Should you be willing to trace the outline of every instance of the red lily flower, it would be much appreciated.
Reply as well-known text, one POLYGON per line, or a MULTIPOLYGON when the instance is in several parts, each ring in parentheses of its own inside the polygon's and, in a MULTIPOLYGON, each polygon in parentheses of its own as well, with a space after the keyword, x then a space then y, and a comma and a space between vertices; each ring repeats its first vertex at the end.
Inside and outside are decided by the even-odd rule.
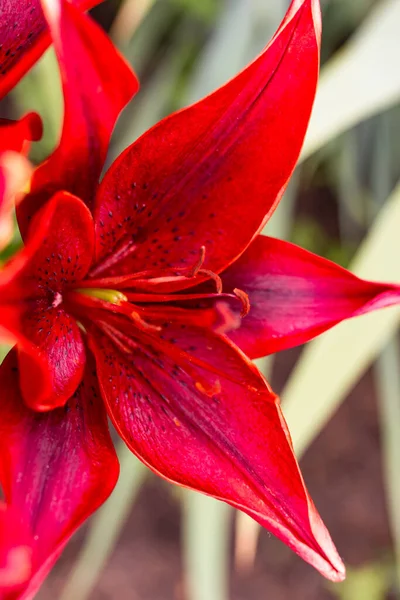
POLYGON ((400 300, 399 286, 363 282, 345 270, 292 245, 258 235, 279 200, 299 154, 312 107, 318 74, 320 21, 318 0, 294 0, 279 30, 261 55, 234 79, 202 101, 162 121, 130 147, 112 165, 98 189, 95 185, 115 119, 136 85, 125 64, 90 20, 65 2, 42 1, 63 75, 66 112, 60 146, 34 176, 31 195, 20 206, 28 244, 0 275, 1 323, 19 342, 0 368, 0 424, 0 477, 7 502, 22 512, 34 535, 33 578, 23 596, 31 597, 77 526, 105 500, 116 481, 118 467, 107 429, 106 411, 123 440, 146 465, 166 479, 216 497, 248 513, 332 581, 344 578, 344 567, 303 483, 278 400, 267 383, 240 348, 245 348, 254 356, 306 341, 340 320, 400 300), (114 73, 125 72, 121 94, 115 89, 114 73), (100 99, 92 91, 105 90, 100 99))
MULTIPOLYGON (((0 0, 0 12, 1 16, 0 27, 0 98, 4 97, 18 82, 29 69, 40 57, 50 44, 51 39, 42 10, 40 0, 0 0)), ((101 0, 69 0, 82 10, 86 10, 98 4, 101 0)))

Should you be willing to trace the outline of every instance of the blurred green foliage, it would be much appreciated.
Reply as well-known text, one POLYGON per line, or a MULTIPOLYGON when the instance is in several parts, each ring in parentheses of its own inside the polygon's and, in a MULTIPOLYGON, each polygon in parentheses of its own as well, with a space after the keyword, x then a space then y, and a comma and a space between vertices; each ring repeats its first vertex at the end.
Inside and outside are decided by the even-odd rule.
POLYGON ((374 563, 355 569, 348 569, 347 578, 343 583, 336 585, 328 585, 333 596, 338 600, 386 600, 387 596, 388 585, 393 569, 391 565, 384 561, 374 563))

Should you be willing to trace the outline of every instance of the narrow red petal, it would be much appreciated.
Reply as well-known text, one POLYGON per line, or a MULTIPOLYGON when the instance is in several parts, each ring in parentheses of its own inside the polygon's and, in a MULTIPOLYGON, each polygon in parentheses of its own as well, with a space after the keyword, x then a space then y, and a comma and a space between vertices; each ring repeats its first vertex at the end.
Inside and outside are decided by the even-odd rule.
POLYGON ((67 193, 58 193, 36 217, 32 224, 32 233, 24 250, 0 272, 0 326, 18 341, 20 353, 21 387, 26 403, 37 410, 46 410, 64 404, 77 388, 81 379, 85 362, 85 351, 80 331, 74 319, 65 312, 62 305, 64 287, 84 277, 91 263, 93 251, 93 225, 90 212, 80 200, 67 193))
POLYGON ((74 531, 106 500, 115 485, 118 475, 118 461, 109 435, 105 411, 97 391, 95 374, 88 370, 82 384, 65 407, 45 414, 36 413, 25 407, 19 391, 16 352, 11 352, 0 368, 0 429, 0 478, 7 502, 22 514, 26 525, 31 529, 34 540, 33 551, 33 577, 23 594, 24 598, 33 596, 74 531))
MULTIPOLYGON (((39 58, 50 44, 50 37, 41 6, 40 0, 2 0, 1 5, 0 36, 0 98, 6 95, 39 58)), ((70 0, 78 7, 84 10, 97 4, 102 0, 70 0)))
POLYGON ((160 340, 145 334, 140 339, 133 326, 121 321, 119 333, 114 333, 114 341, 99 330, 89 330, 89 339, 95 354, 100 388, 112 421, 122 437, 134 453, 153 470, 168 480, 213 496, 246 512, 280 538, 302 557, 330 579, 341 580, 344 575, 344 567, 324 526, 305 488, 292 448, 288 432, 275 396, 252 364, 226 339, 191 326, 164 324, 160 340))
MULTIPOLYGON (((98 258, 105 266, 96 270, 97 276, 111 276, 164 267, 185 267, 196 264, 201 247, 205 247, 204 268, 217 272, 228 266, 247 246, 271 214, 280 198, 296 163, 304 138, 314 98, 318 76, 320 23, 318 0, 294 0, 284 22, 271 42, 260 56, 234 79, 200 102, 162 121, 146 133, 117 159, 106 175, 97 195, 95 213, 98 258), (117 252, 121 258, 113 264, 107 259, 117 252)), ((180 286, 190 285, 186 279, 180 286)))
POLYGON ((8 151, 23 152, 27 154, 29 147, 29 142, 34 141, 38 141, 42 135, 42 122, 40 116, 36 113, 31 112, 27 114, 19 120, 15 121, 4 119, 0 119, 0 152, 8 151))
POLYGON ((230 332, 229 336, 250 358, 256 358, 304 343, 345 319, 387 306, 400 303, 400 286, 363 281, 345 269, 328 260, 324 259, 293 244, 260 235, 239 259, 221 275, 225 292, 238 288, 248 294, 250 302, 250 313, 242 319, 240 328, 230 332))
POLYGON ((56 191, 64 189, 78 196, 90 205, 96 190, 100 174, 104 164, 112 131, 119 114, 138 88, 137 80, 129 66, 100 27, 66 0, 43 0, 42 2, 60 67, 63 84, 65 111, 63 128, 59 146, 46 162, 37 169, 34 175, 31 188, 31 194, 27 196, 18 213, 20 223, 24 229, 27 215, 32 214, 56 191))
POLYGON ((13 507, 0 502, 0 597, 3 598, 10 592, 17 593, 31 577, 32 563, 32 552, 33 540, 28 529, 24 523, 22 515, 13 507))

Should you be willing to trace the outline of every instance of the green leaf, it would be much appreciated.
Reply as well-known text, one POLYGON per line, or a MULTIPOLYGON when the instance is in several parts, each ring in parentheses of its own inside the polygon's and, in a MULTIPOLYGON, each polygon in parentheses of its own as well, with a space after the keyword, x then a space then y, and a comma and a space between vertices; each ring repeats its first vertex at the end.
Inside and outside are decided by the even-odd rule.
POLYGON ((183 497, 184 504, 183 527, 183 548, 185 568, 185 580, 189 600, 226 600, 229 596, 228 592, 229 570, 229 552, 230 542, 229 537, 231 508, 225 504, 203 495, 185 490, 183 497))
POLYGON ((385 600, 388 587, 388 582, 390 570, 390 566, 379 562, 357 569, 348 569, 346 581, 339 584, 328 584, 332 595, 339 600, 385 600))
POLYGON ((54 149, 60 133, 63 114, 63 99, 58 64, 54 51, 51 47, 39 61, 19 83, 13 90, 11 94, 18 108, 19 113, 34 111, 38 112, 43 121, 43 136, 40 142, 33 145, 31 155, 34 162, 41 162, 54 149))
POLYGON ((379 413, 382 433, 381 438, 383 463, 384 481, 389 520, 394 545, 397 586, 398 592, 400 588, 400 473, 399 469, 400 459, 400 373, 399 369, 400 361, 400 352, 397 339, 391 341, 382 353, 377 362, 375 372, 379 403, 379 413))
POLYGON ((400 2, 396 0, 382 0, 372 11, 353 37, 326 65, 322 70, 316 99, 311 120, 302 155, 304 159, 343 131, 398 102, 400 95, 400 71, 398 61, 400 50, 399 24, 400 20, 400 2))
POLYGON ((146 476, 149 472, 143 464, 137 460, 126 446, 121 443, 118 448, 118 453, 121 470, 118 482, 112 494, 108 500, 97 512, 92 519, 82 548, 62 593, 61 593, 58 600, 84 600, 89 598, 98 580, 114 549, 146 476))
POLYGON ((199 59, 194 70, 184 104, 191 104, 214 90, 236 74, 245 65, 247 52, 251 37, 252 29, 252 2, 227 0, 224 4, 224 8, 212 34, 199 59))
POLYGON ((0 365, 8 353, 11 347, 11 346, 4 344, 0 344, 0 365))

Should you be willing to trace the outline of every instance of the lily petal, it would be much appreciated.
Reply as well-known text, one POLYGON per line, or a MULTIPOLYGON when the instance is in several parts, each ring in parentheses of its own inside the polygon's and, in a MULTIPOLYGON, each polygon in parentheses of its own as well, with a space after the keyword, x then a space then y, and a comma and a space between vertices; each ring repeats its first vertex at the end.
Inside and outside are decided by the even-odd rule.
POLYGON ((22 348, 19 353, 20 387, 26 404, 35 410, 42 411, 50 410, 64 405, 75 391, 82 380, 86 359, 84 343, 78 326, 74 318, 69 315, 61 308, 38 309, 21 314, 19 325, 23 334, 37 350, 42 360, 38 364, 38 358, 31 351, 27 352, 22 348), (43 385, 41 374, 44 368, 46 369, 50 390, 47 384, 43 385))
POLYGON ((40 117, 37 113, 32 112, 27 114, 23 117, 16 121, 5 119, 0 119, 0 152, 11 151, 27 153, 29 149, 29 142, 34 141, 38 141, 42 135, 42 121, 40 117))
POLYGON ((238 287, 249 295, 250 313, 242 319, 240 328, 230 332, 229 337, 252 359, 305 343, 343 320, 380 308, 400 303, 400 285, 378 283, 361 280, 346 269, 288 242, 264 236, 258 236, 239 259, 221 275, 225 292, 238 287))
POLYGON ((15 508, 0 502, 0 597, 2 598, 9 592, 16 592, 30 579, 32 566, 32 553, 33 539, 30 534, 28 529, 23 522, 22 516, 15 508))
POLYGON ((0 325, 18 341, 20 352, 21 387, 26 403, 37 410, 47 410, 64 404, 77 388, 81 379, 85 362, 85 351, 81 334, 75 320, 65 312, 62 304, 64 286, 84 277, 91 263, 93 251, 93 226, 91 214, 82 201, 64 191, 54 196, 32 222, 32 233, 24 250, 0 272, 0 325), (52 295, 47 291, 52 289, 52 295))
POLYGON ((139 339, 134 327, 125 322, 114 320, 113 334, 110 338, 112 320, 107 319, 108 334, 89 328, 89 341, 95 355, 101 392, 114 425, 131 450, 156 473, 173 482, 208 494, 246 512, 273 533, 328 578, 338 581, 344 578, 344 567, 330 538, 307 492, 294 455, 289 435, 276 397, 253 365, 228 340, 209 331, 183 325, 164 324, 162 335, 141 333, 139 339))
POLYGON ((56 193, 44 208, 37 214, 31 223, 27 243, 23 250, 10 261, 0 273, 0 288, 2 301, 11 296, 14 290, 18 292, 17 297, 42 297, 45 292, 41 291, 45 288, 49 288, 56 292, 61 291, 64 286, 78 281, 86 275, 93 259, 94 245, 94 232, 92 216, 89 210, 80 199, 67 192, 56 193), (9 284, 14 280, 14 288, 9 284))
POLYGON ((25 199, 18 212, 19 224, 25 232, 27 216, 35 213, 56 191, 66 190, 80 197, 90 206, 107 153, 110 137, 119 114, 138 89, 138 83, 134 73, 107 36, 96 23, 66 0, 42 0, 43 9, 47 20, 62 75, 65 110, 62 134, 58 147, 45 163, 36 170, 32 181, 31 192, 25 199))
POLYGON ((32 597, 60 554, 66 542, 74 532, 109 496, 118 478, 118 462, 108 430, 106 414, 97 391, 95 375, 88 368, 83 382, 65 408, 57 409, 45 414, 39 414, 25 407, 19 389, 16 351, 12 351, 0 368, 0 433, 0 478, 7 502, 23 515, 25 524, 31 529, 34 540, 32 560, 33 564, 33 577, 21 596, 25 598, 32 597))
MULTIPOLYGON (((95 209, 98 265, 95 276, 107 277, 168 266, 183 268, 197 263, 201 246, 205 247, 204 268, 218 273, 242 253, 270 216, 280 199, 298 158, 309 119, 317 84, 319 60, 320 15, 318 0, 294 0, 285 19, 274 38, 259 57, 231 81, 198 103, 165 119, 145 134, 117 159, 106 174, 97 195, 95 209)), ((187 279, 180 283, 180 288, 191 285, 187 279)))
MULTIPOLYGON (((9 0, 1 2, 0 40, 0 98, 6 95, 18 82, 22 77, 40 57, 50 44, 50 38, 43 13, 41 7, 40 0, 9 0)), ((98 4, 101 0, 70 0, 83 11, 98 4)))

